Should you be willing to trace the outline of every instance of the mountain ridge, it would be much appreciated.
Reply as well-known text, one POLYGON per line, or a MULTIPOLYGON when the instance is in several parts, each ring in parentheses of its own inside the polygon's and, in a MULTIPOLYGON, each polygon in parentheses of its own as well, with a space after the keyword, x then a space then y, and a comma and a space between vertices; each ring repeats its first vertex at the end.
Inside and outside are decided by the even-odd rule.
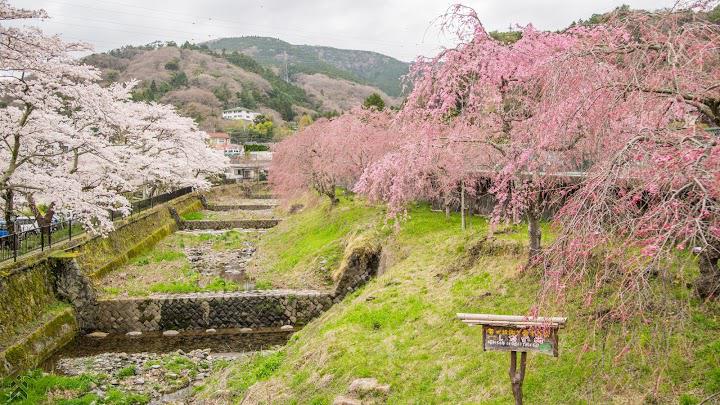
POLYGON ((343 79, 366 85, 377 87, 391 97, 398 97, 402 95, 402 86, 401 79, 408 71, 410 64, 380 53, 372 51, 334 48, 329 46, 297 45, 277 38, 258 36, 242 36, 216 39, 202 43, 210 49, 219 52, 237 51, 253 58, 262 64, 274 66, 280 73, 289 76, 299 73, 310 74, 320 73, 329 77, 343 79))

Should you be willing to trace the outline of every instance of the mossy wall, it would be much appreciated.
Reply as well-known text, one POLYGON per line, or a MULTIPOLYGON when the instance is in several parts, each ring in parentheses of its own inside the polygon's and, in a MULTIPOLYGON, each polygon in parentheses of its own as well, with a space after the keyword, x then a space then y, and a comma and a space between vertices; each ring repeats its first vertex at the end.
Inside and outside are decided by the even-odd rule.
POLYGON ((83 270, 92 277, 97 279, 108 272, 126 263, 129 259, 150 249, 162 239, 177 230, 177 225, 168 208, 173 208, 181 215, 188 212, 202 210, 202 205, 199 195, 192 194, 174 200, 139 214, 124 221, 120 224, 116 224, 116 229, 106 237, 96 237, 73 249, 77 254, 77 261, 83 270))
POLYGON ((16 268, 5 274, 0 274, 0 351, 4 349, 13 339, 21 327, 39 318, 46 309, 57 302, 53 292, 53 286, 51 274, 51 266, 48 260, 43 260, 21 268, 16 268))
POLYGON ((0 377, 18 374, 22 371, 40 366, 52 353, 72 340, 78 331, 78 326, 74 312, 69 306, 65 306, 53 313, 49 321, 41 324, 22 340, 0 352, 0 377))
POLYGON ((157 242, 177 229, 177 224, 168 208, 173 208, 180 214, 201 210, 202 206, 199 194, 190 194, 153 208, 116 223, 116 229, 105 238, 82 236, 72 242, 71 252, 44 252, 10 265, 5 271, 0 271, 0 375, 36 366, 55 350, 71 340, 77 332, 78 324, 72 308, 62 306, 55 294, 52 256, 73 256, 85 274, 97 277, 123 264, 131 258, 153 247, 157 242), (61 313, 55 313, 61 305, 61 313))
POLYGON ((267 183, 236 183, 214 187, 205 194, 209 202, 210 201, 226 197, 249 198, 272 198, 270 189, 267 183))

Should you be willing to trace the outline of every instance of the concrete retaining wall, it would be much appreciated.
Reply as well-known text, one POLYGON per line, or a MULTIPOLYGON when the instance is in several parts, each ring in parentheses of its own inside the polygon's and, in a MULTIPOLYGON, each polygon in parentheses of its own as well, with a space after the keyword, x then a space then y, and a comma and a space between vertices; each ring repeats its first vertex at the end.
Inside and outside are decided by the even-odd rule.
POLYGON ((255 229, 268 229, 277 225, 281 221, 278 219, 247 219, 243 220, 207 220, 187 221, 183 221, 182 225, 182 229, 189 230, 219 230, 236 228, 255 229))
POLYGON ((61 250, 39 252, 24 257, 16 263, 3 263, 0 272, 0 376, 38 366, 50 353, 74 338, 80 324, 89 322, 82 315, 76 318, 72 307, 56 317, 55 310, 62 300, 77 308, 86 307, 94 301, 93 290, 88 289, 89 277, 98 277, 124 263, 135 255, 150 248, 160 240, 178 228, 178 224, 171 214, 169 207, 181 213, 203 209, 198 195, 190 194, 116 222, 116 229, 105 238, 83 234, 72 240, 59 243, 56 248, 73 251, 67 254, 61 250))
POLYGON ((180 215, 189 212, 202 210, 202 203, 198 194, 194 193, 175 199, 115 224, 117 228, 106 237, 94 237, 71 250, 78 253, 77 261, 82 269, 96 279, 110 271, 124 264, 131 258, 150 249, 158 242, 178 229, 179 225, 173 215, 172 210, 180 215))
POLYGON ((51 356, 53 352, 61 348, 76 336, 78 328, 73 309, 67 307, 57 312, 50 313, 47 321, 38 323, 37 327, 28 334, 11 346, 0 352, 0 377, 14 375, 29 369, 40 366, 44 360, 51 356))
POLYGON ((314 291, 273 290, 231 293, 212 293, 178 294, 142 299, 126 299, 98 300, 95 315, 95 322, 87 331, 94 330, 117 333, 126 333, 131 331, 200 330, 206 329, 279 327, 285 325, 304 325, 327 310, 333 303, 332 294, 314 291))
POLYGON ((246 210, 267 210, 271 209, 275 207, 275 205, 267 204, 248 204, 226 205, 218 205, 208 204, 206 208, 211 211, 223 211, 246 210))

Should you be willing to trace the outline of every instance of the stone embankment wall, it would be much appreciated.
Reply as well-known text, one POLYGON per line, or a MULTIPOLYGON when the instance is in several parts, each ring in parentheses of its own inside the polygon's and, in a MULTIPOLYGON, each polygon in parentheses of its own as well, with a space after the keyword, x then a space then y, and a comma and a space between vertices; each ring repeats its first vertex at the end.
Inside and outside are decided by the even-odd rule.
POLYGON ((286 290, 276 290, 227 293, 203 293, 166 295, 162 297, 98 300, 94 307, 77 308, 83 319, 95 319, 92 323, 81 325, 86 332, 97 331, 118 333, 137 332, 151 332, 171 330, 194 330, 230 328, 251 328, 278 327, 286 325, 301 326, 325 312, 333 304, 359 288, 377 274, 382 249, 379 239, 365 236, 356 239, 347 246, 341 265, 334 275, 335 287, 332 292, 286 290))
POLYGON ((382 247, 380 239, 373 235, 363 235, 350 242, 345 250, 344 257, 339 268, 333 274, 333 279, 335 282, 334 299, 337 303, 346 296, 361 287, 371 279, 377 275, 379 269, 382 247))
POLYGON ((201 220, 183 221, 181 227, 185 230, 218 230, 238 228, 253 229, 268 229, 276 226, 281 221, 277 219, 247 219, 243 220, 201 220))
POLYGON ((215 293, 177 294, 160 297, 131 299, 99 300, 97 304, 95 321, 90 330, 117 333, 177 330, 195 330, 233 328, 250 328, 281 327, 286 325, 301 326, 323 313, 333 304, 332 294, 313 291, 273 290, 230 293, 215 293))
POLYGON ((116 229, 107 237, 97 236, 71 250, 78 253, 77 261, 81 268, 94 278, 98 278, 110 271, 124 264, 130 259, 150 249, 158 242, 178 229, 179 225, 173 215, 171 209, 180 215, 202 209, 202 203, 198 194, 190 194, 176 199, 152 209, 138 214, 136 218, 131 218, 116 225, 116 229))
MULTIPOLYGON (((323 313, 334 303, 361 286, 377 273, 381 249, 379 243, 370 239, 359 239, 349 245, 340 269, 334 276, 336 287, 332 292, 276 290, 218 294, 171 295, 152 298, 109 300, 97 299, 91 281, 125 263, 131 258, 147 250, 164 237, 187 224, 193 229, 226 229, 230 227, 245 227, 268 228, 276 225, 278 220, 217 221, 180 221, 180 214, 203 209, 203 198, 192 193, 117 223, 116 228, 107 238, 82 236, 64 244, 65 251, 38 254, 0 270, 0 376, 11 375, 37 366, 55 351, 74 338, 78 332, 98 330, 109 332, 183 330, 215 328, 257 328, 289 325, 301 326, 323 313)), ((233 193, 231 185, 210 192, 233 193)))
POLYGON ((116 222, 116 229, 105 238, 84 234, 56 245, 59 250, 39 252, 20 259, 17 263, 5 262, 0 269, 0 376, 13 374, 21 370, 37 366, 51 353, 72 339, 79 327, 89 321, 80 316, 76 320, 75 311, 69 307, 62 311, 57 310, 65 301, 77 308, 93 305, 94 293, 87 290, 90 278, 96 278, 128 261, 132 257, 150 248, 160 240, 178 228, 178 223, 171 214, 170 208, 182 213, 203 209, 198 194, 190 194, 116 222), (74 265, 68 266, 68 259, 74 265))
POLYGON ((244 204, 226 205, 212 204, 208 203, 205 208, 211 211, 223 211, 246 210, 269 210, 275 207, 275 205, 269 204, 244 204))

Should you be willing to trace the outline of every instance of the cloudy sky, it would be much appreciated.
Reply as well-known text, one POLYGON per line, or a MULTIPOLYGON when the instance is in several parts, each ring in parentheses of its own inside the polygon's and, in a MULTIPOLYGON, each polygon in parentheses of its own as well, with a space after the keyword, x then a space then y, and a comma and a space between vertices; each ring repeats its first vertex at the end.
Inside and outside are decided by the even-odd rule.
MULTIPOLYGON (((454 0, 203 0, 9 0, 12 5, 25 8, 45 8, 51 16, 51 20, 31 22, 47 32, 60 34, 68 40, 80 40, 93 44, 96 50, 103 51, 129 44, 138 45, 160 40, 201 42, 206 40, 232 36, 255 35, 276 37, 297 44, 323 45, 380 52, 409 62, 419 54, 432 55, 443 46, 452 46, 452 38, 441 36, 432 21, 446 10, 454 0)), ((670 5, 667 0, 467 0, 462 3, 476 9, 486 27, 492 30, 505 30, 512 24, 532 24, 543 29, 558 29, 566 26, 574 20, 588 17, 594 13, 604 12, 622 4, 629 4, 634 8, 654 9, 670 5)))

